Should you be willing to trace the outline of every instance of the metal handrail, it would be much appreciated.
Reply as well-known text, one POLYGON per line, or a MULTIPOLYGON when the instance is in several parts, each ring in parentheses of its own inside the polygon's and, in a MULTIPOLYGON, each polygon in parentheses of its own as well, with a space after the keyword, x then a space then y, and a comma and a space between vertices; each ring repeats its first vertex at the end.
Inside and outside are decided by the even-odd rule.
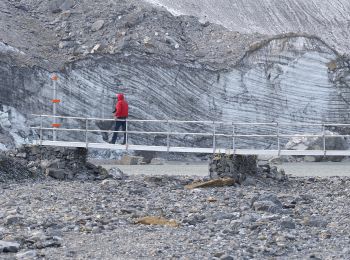
MULTIPOLYGON (((212 137, 213 152, 215 153, 216 149, 216 137, 228 137, 232 138, 232 148, 234 153, 237 148, 236 145, 236 138, 241 137, 254 137, 277 138, 278 154, 279 156, 281 152, 281 138, 302 137, 323 137, 323 150, 326 155, 326 138, 343 137, 350 137, 350 135, 346 135, 336 134, 337 135, 326 134, 326 127, 337 126, 350 126, 350 124, 330 124, 308 123, 277 123, 273 122, 263 123, 232 122, 210 121, 196 121, 174 120, 160 120, 118 119, 94 118, 80 117, 49 115, 39 115, 33 114, 33 116, 40 117, 40 127, 31 127, 31 129, 35 129, 40 131, 40 145, 43 141, 43 130, 53 131, 54 134, 58 131, 85 132, 85 139, 86 147, 88 147, 88 133, 126 133, 126 149, 128 149, 128 138, 130 134, 166 135, 167 141, 167 150, 169 153, 170 147, 170 136, 190 135, 195 136, 203 136, 212 137), (55 118, 81 120, 85 120, 85 128, 65 128, 43 127, 43 118, 55 118), (89 123, 91 121, 119 121, 126 121, 126 131, 121 131, 93 129, 88 129, 89 123), (170 124, 192 124, 194 123, 201 124, 207 124, 212 126, 212 132, 178 132, 170 130, 170 124), (322 134, 281 134, 282 126, 313 126, 322 127, 322 134), (165 123, 167 131, 130 131, 128 125, 133 122, 165 123), (276 131, 275 134, 238 134, 236 129, 240 126, 270 126, 275 127, 276 131), (217 131, 217 125, 223 125, 232 127, 232 134, 221 133, 217 131)), ((53 140, 55 140, 57 136, 53 135, 53 140)))
MULTIPOLYGON (((307 134, 303 135, 299 134, 290 135, 292 134, 281 134, 277 135, 277 134, 272 135, 254 134, 225 134, 215 133, 215 136, 222 137, 233 137, 231 136, 238 137, 269 137, 274 138, 279 136, 280 137, 324 137, 322 136, 329 137, 350 137, 350 135, 340 135, 307 134)), ((124 133, 125 131, 104 130, 78 129, 71 128, 67 128, 37 127, 30 127, 31 129, 42 130, 48 130, 67 131, 84 132, 99 133, 103 132, 108 133, 124 133)), ((202 133, 186 132, 180 133, 182 132, 166 132, 162 131, 158 132, 148 131, 132 131, 128 130, 127 133, 132 134, 151 134, 149 135, 161 134, 168 135, 166 134, 173 135, 192 135, 207 136, 211 136, 214 134, 210 133, 202 133)))
POLYGON ((171 123, 199 123, 212 124, 237 125, 254 125, 258 126, 262 125, 271 126, 276 126, 277 124, 281 126, 318 126, 322 127, 323 126, 327 127, 328 126, 350 126, 350 123, 348 124, 331 123, 327 124, 323 123, 303 123, 297 122, 293 123, 269 122, 257 122, 251 123, 247 122, 221 121, 205 121, 196 120, 198 121, 188 120, 177 120, 155 119, 112 119, 108 118, 80 117, 52 115, 30 114, 33 116, 38 117, 56 118, 69 119, 85 120, 92 121, 112 121, 112 122, 117 120, 121 121, 138 122, 148 122, 171 123))

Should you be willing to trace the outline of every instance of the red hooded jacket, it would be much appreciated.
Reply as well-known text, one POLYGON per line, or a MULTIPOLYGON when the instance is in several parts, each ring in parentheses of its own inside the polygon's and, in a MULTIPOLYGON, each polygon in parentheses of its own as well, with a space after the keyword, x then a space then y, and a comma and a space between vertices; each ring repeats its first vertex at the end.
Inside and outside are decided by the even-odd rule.
POLYGON ((115 115, 117 118, 121 118, 128 117, 128 104, 124 99, 124 95, 122 94, 118 94, 117 97, 118 97, 118 101, 116 105, 116 111, 115 115))

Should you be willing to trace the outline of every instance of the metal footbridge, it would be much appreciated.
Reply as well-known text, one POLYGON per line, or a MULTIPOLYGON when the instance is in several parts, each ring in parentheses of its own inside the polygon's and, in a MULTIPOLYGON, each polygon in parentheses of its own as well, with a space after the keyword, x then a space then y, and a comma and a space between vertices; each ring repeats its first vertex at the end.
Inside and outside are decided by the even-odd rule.
POLYGON ((96 122, 112 125, 115 120, 113 119, 76 117, 45 115, 33 115, 37 124, 30 128, 36 133, 37 138, 33 141, 33 145, 67 147, 79 147, 101 149, 166 152, 177 153, 191 153, 206 154, 219 153, 247 155, 261 155, 280 156, 284 155, 293 156, 350 156, 350 150, 327 150, 327 143, 330 139, 340 137, 350 137, 350 135, 333 134, 326 130, 336 127, 345 128, 349 128, 350 124, 311 124, 297 123, 293 124, 289 123, 245 123, 235 122, 201 121, 157 120, 140 120, 130 119, 126 120, 126 131, 121 131, 101 130, 96 127, 96 122), (321 140, 321 144, 317 150, 297 149, 285 149, 286 140, 290 140, 293 138, 305 139, 310 138, 317 138, 321 140), (120 135, 126 134, 126 141, 125 145, 117 144, 112 144, 102 141, 97 141, 96 136, 103 134, 108 135, 116 132, 120 135), (256 138, 263 139, 264 143, 273 143, 269 148, 243 147, 239 147, 239 140, 256 138), (147 142, 147 136, 161 136, 163 141, 163 145, 154 145, 138 144, 134 142, 133 135, 137 136, 144 135, 147 142), (175 141, 185 137, 196 138, 205 138, 210 144, 202 147, 194 147, 193 143, 189 142, 183 141, 181 146, 175 141), (145 131, 139 130, 145 125, 156 124, 161 126, 162 131, 145 131), (318 129, 313 133, 300 133, 300 129, 312 129, 318 129), (204 130, 199 132, 186 131, 193 125, 197 125, 196 129, 204 130), (76 141, 67 140, 67 136, 72 135, 72 133, 76 133, 72 136, 78 137, 76 141), (268 130, 268 133, 261 134, 261 129, 268 130), (242 129, 246 129, 248 133, 242 133, 242 129), (73 123, 58 123, 58 122, 75 122, 73 123), (225 129, 225 131, 221 131, 220 127, 225 129), (132 126, 138 124, 138 128, 132 126), (224 142, 219 140, 225 138, 224 142))

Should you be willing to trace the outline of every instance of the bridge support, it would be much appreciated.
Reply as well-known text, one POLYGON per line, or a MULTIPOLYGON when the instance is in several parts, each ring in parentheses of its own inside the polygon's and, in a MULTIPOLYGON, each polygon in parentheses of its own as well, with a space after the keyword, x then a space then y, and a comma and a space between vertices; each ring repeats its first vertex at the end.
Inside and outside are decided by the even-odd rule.
POLYGON ((251 155, 237 155, 217 154, 210 160, 209 167, 209 174, 211 178, 218 178, 229 177, 234 179, 236 183, 241 183, 245 180, 247 175, 255 175, 257 172, 257 156, 251 155))

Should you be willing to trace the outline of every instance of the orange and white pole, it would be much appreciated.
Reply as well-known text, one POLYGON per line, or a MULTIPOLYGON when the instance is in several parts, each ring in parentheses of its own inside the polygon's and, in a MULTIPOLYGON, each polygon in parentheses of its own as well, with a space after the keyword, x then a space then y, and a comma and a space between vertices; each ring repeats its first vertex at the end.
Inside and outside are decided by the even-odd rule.
MULTIPOLYGON (((57 104, 61 102, 59 101, 61 100, 57 99, 57 85, 58 76, 55 74, 54 73, 51 77, 51 79, 53 82, 53 97, 52 101, 53 105, 53 121, 52 126, 53 128, 57 128, 61 125, 57 123, 56 113, 57 115, 57 104)), ((57 133, 55 129, 53 131, 53 141, 56 141, 57 139, 57 133)))

